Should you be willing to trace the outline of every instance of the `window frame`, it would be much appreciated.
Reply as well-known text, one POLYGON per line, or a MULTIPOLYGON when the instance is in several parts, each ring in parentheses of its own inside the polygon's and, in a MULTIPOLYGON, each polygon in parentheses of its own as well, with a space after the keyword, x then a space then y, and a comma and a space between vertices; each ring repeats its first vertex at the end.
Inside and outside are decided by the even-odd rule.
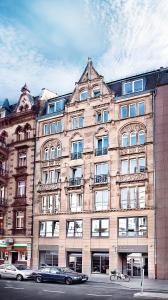
POLYGON ((68 219, 67 221, 66 219, 66 237, 69 238, 82 238, 83 236, 83 219, 71 219, 73 220, 68 219), (80 236, 77 236, 77 232, 75 230, 75 225, 77 222, 81 222, 82 226, 81 225, 82 231, 81 233, 80 236), (68 225, 71 221, 72 224, 72 222, 74 223, 73 232, 73 236, 68 236, 68 225))
POLYGON ((138 216, 122 217, 118 217, 117 224, 117 234, 118 238, 147 238, 148 236, 148 218, 145 214, 145 216, 138 216), (134 219, 132 218, 136 219, 136 231, 132 231, 136 233, 135 235, 129 235, 128 232, 132 232, 128 230, 129 226, 128 228, 128 220, 130 219, 134 219), (142 234, 138 234, 143 231, 140 230, 139 229, 140 225, 139 227, 139 221, 141 218, 145 218, 146 219, 145 223, 146 221, 146 229, 145 231, 144 229, 144 233, 146 231, 146 234, 140 235, 142 234), (119 225, 120 221, 121 220, 126 220, 126 230, 124 231, 120 231, 125 233, 125 235, 120 235, 119 225))
POLYGON ((80 91, 80 93, 79 97, 80 101, 84 101, 88 99, 89 97, 89 93, 87 89, 83 89, 85 90, 80 91), (82 94, 86 94, 87 92, 87 97, 84 97, 82 100, 82 94))
POLYGON ((144 78, 139 78, 131 81, 127 81, 123 83, 123 95, 127 95, 140 92, 144 90, 144 78), (142 83, 142 89, 141 89, 137 91, 135 91, 135 83, 139 81, 143 82, 142 83), (126 92, 126 86, 127 84, 131 84, 131 90, 133 91, 129 92, 126 92))
POLYGON ((92 218, 91 221, 91 238, 109 238, 110 234, 110 219, 108 218, 92 218), (103 229, 102 226, 102 221, 103 221, 106 220, 108 221, 108 224, 107 233, 109 233, 105 236, 103 236, 101 230, 103 229), (98 236, 94 236, 93 233, 94 233, 93 230, 93 221, 97 221, 99 222, 99 226, 98 230, 99 228, 98 234, 99 234, 98 236))

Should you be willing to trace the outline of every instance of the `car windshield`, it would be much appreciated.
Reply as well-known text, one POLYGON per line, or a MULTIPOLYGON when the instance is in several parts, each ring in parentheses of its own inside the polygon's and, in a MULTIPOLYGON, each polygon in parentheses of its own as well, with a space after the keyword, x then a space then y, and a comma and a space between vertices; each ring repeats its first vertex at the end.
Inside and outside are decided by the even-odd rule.
POLYGON ((67 273, 77 273, 75 271, 67 267, 60 267, 62 268, 58 268, 60 272, 67 273))
POLYGON ((30 270, 30 268, 25 265, 15 265, 15 267, 19 270, 30 270))

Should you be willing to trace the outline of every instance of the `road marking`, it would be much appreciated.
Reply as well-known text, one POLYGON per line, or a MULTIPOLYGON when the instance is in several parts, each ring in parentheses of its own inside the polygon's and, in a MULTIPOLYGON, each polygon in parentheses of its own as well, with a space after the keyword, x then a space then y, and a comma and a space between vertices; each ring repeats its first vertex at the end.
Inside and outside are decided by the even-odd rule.
POLYGON ((64 294, 66 292, 61 291, 57 291, 47 290, 42 290, 45 292, 50 292, 53 293, 51 292, 56 293, 64 294))
POLYGON ((86 294, 89 296, 102 297, 112 297, 112 295, 107 295, 103 294, 105 295, 95 294, 86 294))
POLYGON ((5 287, 3 288, 10 289, 25 289, 23 288, 12 287, 8 286, 9 287, 5 287))

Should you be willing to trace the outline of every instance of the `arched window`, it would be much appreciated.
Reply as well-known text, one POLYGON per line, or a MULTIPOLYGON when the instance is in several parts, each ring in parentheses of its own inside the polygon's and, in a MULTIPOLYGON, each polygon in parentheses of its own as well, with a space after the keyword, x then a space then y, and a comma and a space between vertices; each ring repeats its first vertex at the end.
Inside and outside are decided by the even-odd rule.
POLYGON ((84 90, 80 92, 80 101, 86 100, 88 97, 88 91, 86 90, 84 90))
POLYGON ((52 146, 50 152, 50 159, 55 159, 55 150, 54 146, 52 146))
POLYGON ((140 144, 144 144, 145 142, 145 134, 144 130, 140 130, 138 134, 138 143, 140 144))
POLYGON ((57 147, 57 158, 60 158, 61 156, 61 146, 59 144, 57 147))
POLYGON ((122 136, 122 147, 127 147, 128 145, 128 134, 127 133, 123 133, 122 136))
POLYGON ((49 160, 49 149, 47 147, 44 151, 44 160, 49 160))
POLYGON ((136 145, 136 132, 134 131, 133 130, 130 134, 130 144, 131 146, 136 145))

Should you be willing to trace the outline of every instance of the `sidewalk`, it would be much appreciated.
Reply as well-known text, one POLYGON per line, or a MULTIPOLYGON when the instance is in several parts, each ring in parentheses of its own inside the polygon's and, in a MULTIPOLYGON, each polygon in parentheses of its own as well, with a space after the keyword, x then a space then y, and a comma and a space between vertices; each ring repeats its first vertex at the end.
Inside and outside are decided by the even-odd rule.
MULTIPOLYGON (((89 277, 89 281, 94 282, 110 284, 117 284, 126 288, 138 290, 140 290, 141 286, 141 279, 139 278, 132 278, 131 277, 130 282, 120 281, 115 281, 111 282, 108 275, 99 275, 91 274, 89 277)), ((145 278, 144 281, 144 291, 150 291, 157 292, 168 293, 168 280, 157 280, 145 278)))

